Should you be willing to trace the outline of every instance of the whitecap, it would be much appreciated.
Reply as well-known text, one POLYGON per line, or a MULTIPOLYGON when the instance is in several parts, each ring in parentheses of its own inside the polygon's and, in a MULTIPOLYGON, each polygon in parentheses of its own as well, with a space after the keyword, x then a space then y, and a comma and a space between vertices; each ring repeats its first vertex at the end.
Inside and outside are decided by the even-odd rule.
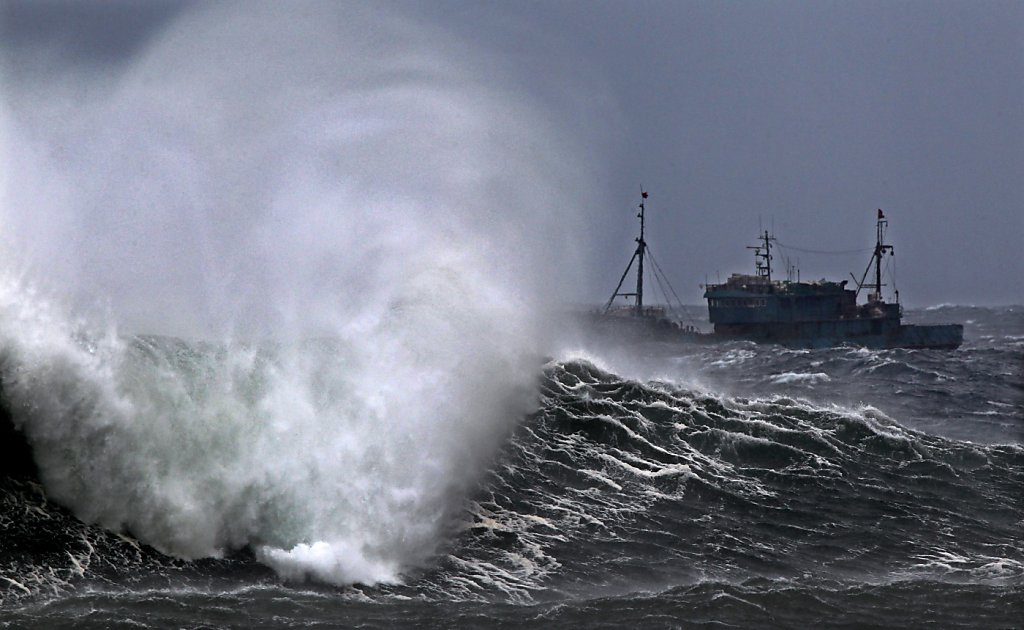
POLYGON ((805 383, 812 384, 820 382, 830 382, 831 378, 824 372, 809 373, 785 372, 770 376, 769 380, 776 384, 805 383))

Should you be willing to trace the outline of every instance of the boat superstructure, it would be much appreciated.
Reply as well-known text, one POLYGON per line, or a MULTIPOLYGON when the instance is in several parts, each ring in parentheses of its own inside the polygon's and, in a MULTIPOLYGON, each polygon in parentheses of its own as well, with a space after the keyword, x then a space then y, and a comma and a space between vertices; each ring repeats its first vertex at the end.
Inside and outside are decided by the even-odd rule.
POLYGON ((894 254, 893 246, 885 243, 885 232, 889 222, 879 208, 876 226, 876 243, 869 263, 855 289, 847 289, 848 281, 835 282, 823 280, 814 282, 782 281, 772 278, 772 236, 764 230, 755 249, 755 275, 734 274, 724 283, 706 285, 704 295, 708 303, 709 318, 717 338, 774 342, 789 346, 813 348, 848 344, 884 348, 957 348, 963 341, 963 326, 958 324, 919 326, 902 324, 902 311, 897 290, 894 303, 884 302, 882 295, 882 260, 894 254), (857 304, 858 293, 869 289, 866 303, 857 304), (874 282, 866 282, 872 267, 874 282))

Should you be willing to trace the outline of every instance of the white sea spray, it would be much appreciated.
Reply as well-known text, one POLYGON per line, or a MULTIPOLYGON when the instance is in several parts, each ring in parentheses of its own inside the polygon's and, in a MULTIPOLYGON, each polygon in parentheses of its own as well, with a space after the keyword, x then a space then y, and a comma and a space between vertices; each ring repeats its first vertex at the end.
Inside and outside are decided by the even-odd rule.
POLYGON ((337 583, 397 581, 404 571, 431 560, 451 526, 451 516, 501 440, 532 405, 546 330, 541 308, 562 286, 548 271, 564 268, 576 212, 564 199, 557 215, 549 205, 561 189, 586 189, 578 183, 573 148, 529 97, 500 87, 495 66, 438 31, 379 6, 245 4, 199 6, 187 11, 125 68, 110 90, 84 94, 76 85, 52 87, 42 112, 32 110, 30 93, 0 128, 20 167, 19 177, 4 178, 2 218, 9 234, 0 297, 0 350, 4 391, 18 425, 30 437, 48 494, 85 520, 129 532, 166 553, 187 558, 214 556, 247 544, 284 577, 337 583), (210 339, 206 344, 119 333, 119 328, 210 339))

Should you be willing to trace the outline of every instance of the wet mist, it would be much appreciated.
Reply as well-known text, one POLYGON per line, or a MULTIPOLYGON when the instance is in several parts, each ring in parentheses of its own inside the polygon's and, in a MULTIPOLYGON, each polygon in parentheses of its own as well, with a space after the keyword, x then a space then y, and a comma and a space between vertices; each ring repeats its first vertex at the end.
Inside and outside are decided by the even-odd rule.
POLYGON ((439 258, 438 265, 465 263, 470 272, 498 276, 514 299, 529 299, 548 289, 547 299, 577 282, 562 256, 574 246, 567 234, 578 234, 573 206, 587 203, 574 148, 529 94, 503 87, 501 62, 464 46, 442 29, 384 9, 305 4, 290 8, 265 5, 194 7, 156 36, 115 75, 83 72, 29 85, 10 97, 12 115, 4 116, 11 173, 4 194, 5 240, 40 278, 74 297, 77 306, 109 305, 132 331, 207 336, 274 333, 291 326, 335 329, 402 277, 414 257, 439 258))
POLYGON ((507 431, 530 409, 550 324, 546 309, 571 285, 578 212, 563 191, 583 189, 577 149, 530 94, 503 88, 503 65, 436 26, 375 5, 245 3, 192 6, 144 43, 118 71, 16 83, 4 102, 2 220, 4 277, 0 300, 0 377, 16 421, 31 439, 47 492, 86 520, 130 532, 167 553, 187 557, 213 556, 247 544, 287 579, 313 578, 336 583, 392 581, 438 552, 466 493, 507 431))

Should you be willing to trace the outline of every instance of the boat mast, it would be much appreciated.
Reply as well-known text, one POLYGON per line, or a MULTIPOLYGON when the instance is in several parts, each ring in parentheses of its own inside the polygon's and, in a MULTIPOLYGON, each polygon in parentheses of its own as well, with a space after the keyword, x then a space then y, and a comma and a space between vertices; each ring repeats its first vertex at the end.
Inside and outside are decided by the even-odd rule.
POLYGON ((638 244, 637 251, 638 263, 636 297, 636 316, 642 316, 643 312, 643 272, 644 258, 646 246, 645 239, 645 201, 649 194, 641 189, 641 202, 639 206, 640 211, 637 216, 640 220, 640 237, 636 239, 638 244))
POLYGON ((635 313, 638 317, 643 315, 643 264, 646 247, 645 236, 645 201, 649 194, 641 189, 641 196, 640 211, 637 216, 640 220, 640 234, 636 241, 638 245, 629 263, 624 271, 616 288, 606 304, 603 311, 606 315, 611 308, 616 297, 635 297, 635 313), (620 293, 620 289, 635 260, 638 260, 637 280, 635 293, 620 293))
POLYGON ((886 252, 894 253, 893 246, 884 244, 884 236, 888 223, 882 210, 878 208, 877 212, 876 235, 876 244, 871 258, 861 280, 858 284, 858 294, 860 289, 866 287, 874 289, 874 293, 869 294, 868 299, 869 302, 882 301, 881 288, 883 285, 881 279, 881 262, 882 258, 886 252), (875 278, 876 282, 873 284, 863 284, 868 272, 869 272, 873 263, 875 270, 875 278))

